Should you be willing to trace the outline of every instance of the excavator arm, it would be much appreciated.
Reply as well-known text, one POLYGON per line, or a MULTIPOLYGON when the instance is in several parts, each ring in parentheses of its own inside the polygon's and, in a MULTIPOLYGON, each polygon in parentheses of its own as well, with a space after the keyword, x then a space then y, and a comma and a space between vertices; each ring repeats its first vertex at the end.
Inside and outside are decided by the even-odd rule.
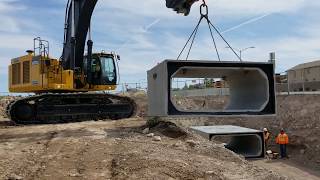
MULTIPOLYGON (((86 40, 90 26, 91 17, 95 7, 98 0, 68 0, 66 9, 65 30, 64 39, 63 52, 61 58, 63 65, 64 69, 69 70, 75 70, 83 67, 84 52, 85 48, 86 40)), ((185 15, 189 15, 190 9, 194 2, 199 0, 166 0, 166 7, 171 8, 178 13, 182 13, 185 15)), ((88 44, 88 58, 90 62, 92 48, 92 42, 89 37, 88 44)))
POLYGON ((74 70, 74 69, 82 67, 85 44, 88 32, 90 26, 91 18, 93 11, 98 0, 69 0, 66 8, 65 31, 63 50, 61 59, 63 63, 64 69, 69 69, 74 70))

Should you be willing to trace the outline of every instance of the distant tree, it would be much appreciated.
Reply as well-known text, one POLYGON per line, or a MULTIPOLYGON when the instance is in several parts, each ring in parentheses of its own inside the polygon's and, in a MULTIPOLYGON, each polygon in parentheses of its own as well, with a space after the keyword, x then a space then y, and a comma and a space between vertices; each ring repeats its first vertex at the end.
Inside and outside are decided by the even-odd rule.
POLYGON ((215 82, 213 78, 205 78, 204 81, 205 86, 208 87, 213 87, 215 82))

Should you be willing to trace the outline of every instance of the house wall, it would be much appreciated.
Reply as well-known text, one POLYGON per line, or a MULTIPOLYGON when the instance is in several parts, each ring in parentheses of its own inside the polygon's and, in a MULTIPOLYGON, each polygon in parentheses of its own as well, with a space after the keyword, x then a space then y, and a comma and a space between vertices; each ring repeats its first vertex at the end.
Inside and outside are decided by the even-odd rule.
MULTIPOLYGON (((304 91, 302 90, 309 91, 316 91, 320 90, 320 66, 317 66, 308 68, 301 69, 289 70, 288 72, 288 76, 290 87, 290 91, 304 91)), ((280 89, 285 89, 285 87, 281 87, 280 89)))

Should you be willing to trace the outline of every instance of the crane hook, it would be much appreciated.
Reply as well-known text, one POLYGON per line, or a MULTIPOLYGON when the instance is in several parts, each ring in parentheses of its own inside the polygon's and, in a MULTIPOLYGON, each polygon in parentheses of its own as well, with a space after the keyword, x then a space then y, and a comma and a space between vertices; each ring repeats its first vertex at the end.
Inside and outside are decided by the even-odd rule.
POLYGON ((200 13, 202 17, 208 17, 208 11, 209 13, 208 7, 205 3, 203 4, 201 4, 200 9, 200 13))

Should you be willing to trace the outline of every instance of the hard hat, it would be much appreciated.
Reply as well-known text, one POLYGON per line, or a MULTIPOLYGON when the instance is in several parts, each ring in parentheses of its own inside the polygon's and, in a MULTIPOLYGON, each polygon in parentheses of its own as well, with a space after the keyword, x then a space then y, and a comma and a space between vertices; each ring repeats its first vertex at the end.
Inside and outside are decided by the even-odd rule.
POLYGON ((264 130, 265 132, 269 130, 267 128, 263 128, 263 132, 264 130))

